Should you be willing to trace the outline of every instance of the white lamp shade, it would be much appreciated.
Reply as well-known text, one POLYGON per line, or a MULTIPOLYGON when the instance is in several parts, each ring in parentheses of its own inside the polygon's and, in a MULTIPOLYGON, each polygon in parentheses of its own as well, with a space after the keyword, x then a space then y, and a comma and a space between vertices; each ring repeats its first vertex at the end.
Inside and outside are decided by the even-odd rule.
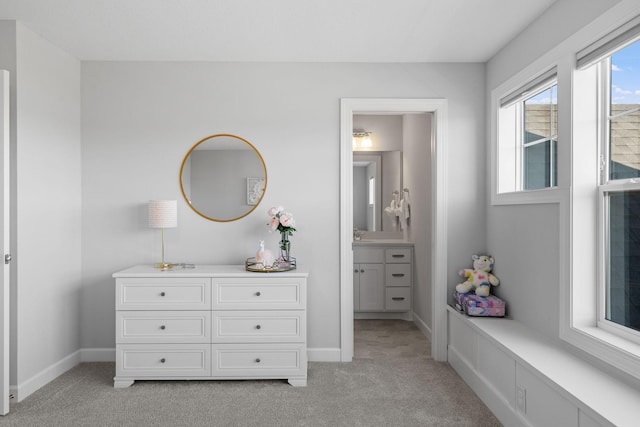
POLYGON ((150 200, 148 208, 149 214, 149 227, 154 228, 173 228, 177 227, 177 200, 150 200))

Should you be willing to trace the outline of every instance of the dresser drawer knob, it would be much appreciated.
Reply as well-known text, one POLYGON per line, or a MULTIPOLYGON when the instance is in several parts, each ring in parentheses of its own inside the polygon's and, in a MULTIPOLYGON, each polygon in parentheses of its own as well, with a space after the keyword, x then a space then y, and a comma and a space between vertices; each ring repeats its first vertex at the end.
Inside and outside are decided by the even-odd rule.
POLYGON ((165 330, 166 328, 166 326, 165 325, 161 325, 160 328, 161 330, 165 330))
POLYGON ((160 296, 164 297, 166 294, 163 290, 160 294, 160 296))
POLYGON ((259 297, 260 295, 261 297, 261 292, 259 291, 258 291, 254 294, 259 297))
POLYGON ((255 361, 256 363, 260 363, 261 361, 261 359, 260 358, 256 358, 255 361))
POLYGON ((166 360, 167 359, 163 358, 159 361, 164 364, 166 361, 166 360))
POLYGON ((257 324, 259 325, 256 325, 256 329, 259 329, 257 330, 261 329, 261 325, 257 324))

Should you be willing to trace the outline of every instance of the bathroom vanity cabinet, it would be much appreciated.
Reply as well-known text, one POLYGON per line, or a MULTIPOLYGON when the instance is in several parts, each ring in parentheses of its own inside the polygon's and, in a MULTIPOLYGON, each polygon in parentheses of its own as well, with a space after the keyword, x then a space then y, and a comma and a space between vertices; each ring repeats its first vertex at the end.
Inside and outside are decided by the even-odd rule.
POLYGON ((358 242, 353 244, 354 256, 354 310, 357 318, 371 317, 375 317, 375 313, 410 313, 412 309, 413 259, 413 243, 358 242))
POLYGON ((293 386, 305 386, 307 381, 306 295, 308 273, 302 269, 279 273, 255 273, 245 271, 244 266, 227 266, 197 265, 192 269, 175 269, 161 271, 151 266, 138 266, 115 273, 116 349, 116 372, 114 388, 129 387, 135 380, 286 379, 293 386))

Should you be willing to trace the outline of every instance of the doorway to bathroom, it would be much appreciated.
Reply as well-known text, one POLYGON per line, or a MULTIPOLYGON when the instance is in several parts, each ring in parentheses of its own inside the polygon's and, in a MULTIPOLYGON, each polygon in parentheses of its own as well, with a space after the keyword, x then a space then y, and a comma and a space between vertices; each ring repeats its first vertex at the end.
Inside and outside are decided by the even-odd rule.
MULTIPOLYGON (((340 235, 341 255, 340 277, 341 281, 341 361, 351 361, 354 355, 354 266, 353 240, 354 236, 354 133, 371 137, 375 133, 362 124, 378 116, 397 121, 402 130, 403 138, 414 140, 408 148, 411 153, 403 153, 401 164, 400 193, 406 188, 411 192, 412 214, 407 224, 401 224, 389 230, 390 235, 380 235, 375 237, 398 237, 402 240, 414 241, 416 266, 413 270, 412 299, 410 308, 404 313, 390 311, 369 315, 368 318, 411 319, 431 341, 431 352, 435 360, 446 360, 446 274, 446 206, 444 202, 445 178, 444 169, 445 159, 447 116, 447 101, 442 99, 342 99, 341 104, 341 227, 340 235), (415 210, 417 206, 421 206, 419 215, 415 210)), ((391 202, 390 196, 386 195, 389 200, 385 201, 383 192, 379 192, 374 214, 379 219, 385 215, 379 208, 391 202)), ((384 155, 373 143, 374 135, 367 151, 384 155)), ((375 203, 369 203, 367 208, 374 208, 375 203)), ((368 193, 367 202, 372 199, 368 193)), ((385 233, 383 226, 379 232, 385 233)))

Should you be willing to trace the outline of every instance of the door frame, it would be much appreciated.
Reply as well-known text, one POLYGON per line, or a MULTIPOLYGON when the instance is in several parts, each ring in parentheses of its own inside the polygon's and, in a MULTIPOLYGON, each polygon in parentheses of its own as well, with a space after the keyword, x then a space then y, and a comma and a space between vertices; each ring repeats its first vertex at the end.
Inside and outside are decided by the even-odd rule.
POLYGON ((353 252, 352 247, 353 233, 353 189, 352 148, 353 114, 390 113, 400 114, 421 112, 433 113, 431 148, 431 176, 433 187, 431 204, 432 208, 431 240, 432 258, 431 288, 432 306, 431 330, 432 356, 437 361, 447 361, 447 325, 446 321, 447 285, 447 247, 446 156, 448 129, 448 99, 416 99, 342 98, 341 102, 340 147, 340 300, 340 358, 344 363, 353 360, 354 345, 353 284, 353 252))
POLYGON ((9 253, 10 233, 9 218, 10 196, 9 181, 10 175, 9 171, 10 163, 9 153, 10 139, 10 89, 9 82, 10 76, 8 70, 0 70, 0 161, 2 165, 2 174, 0 178, 0 228, 0 243, 2 250, 0 262, 2 266, 2 271, 0 279, 0 415, 5 415, 9 412, 10 390, 10 281, 10 264, 5 262, 5 256, 9 253))

